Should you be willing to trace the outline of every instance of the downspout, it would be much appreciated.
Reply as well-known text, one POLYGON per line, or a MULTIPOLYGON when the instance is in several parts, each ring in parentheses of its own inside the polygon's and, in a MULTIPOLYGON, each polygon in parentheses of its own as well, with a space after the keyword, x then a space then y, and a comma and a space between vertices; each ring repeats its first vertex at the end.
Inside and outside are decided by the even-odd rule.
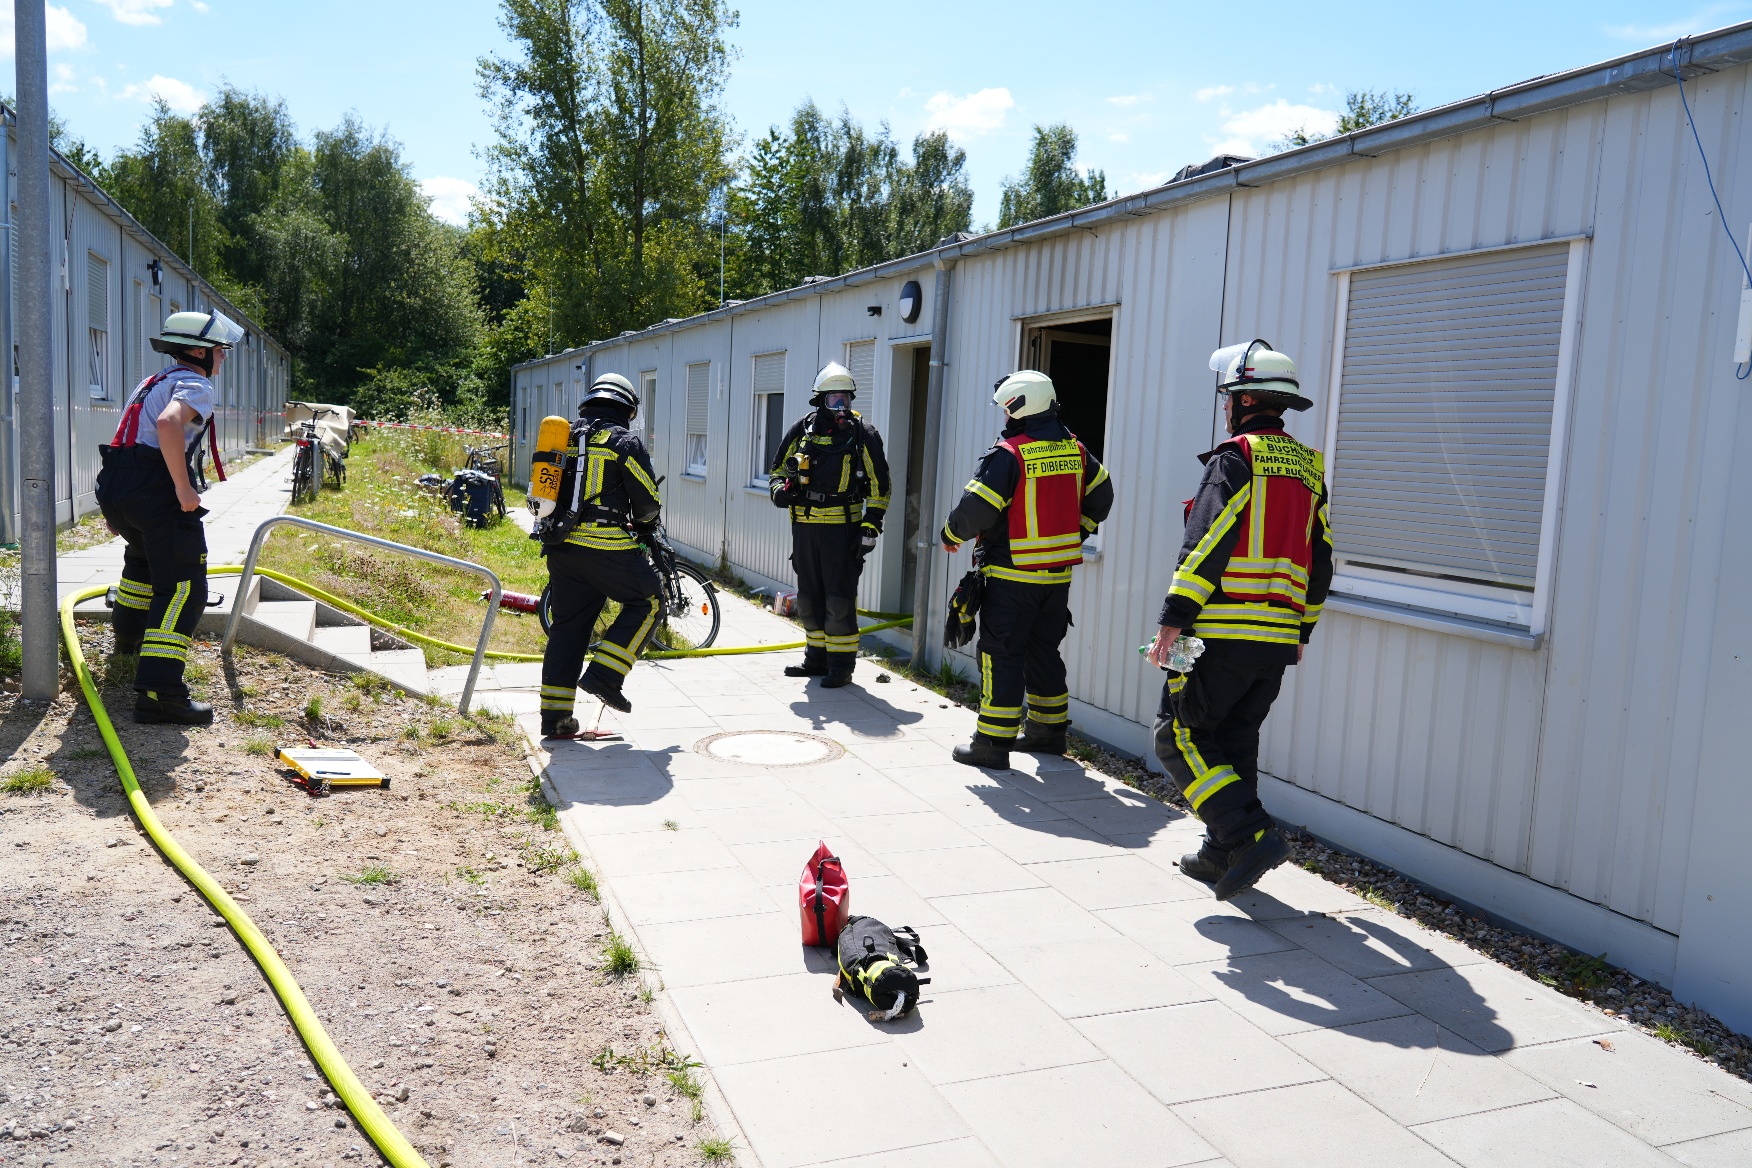
POLYGON ((0 381, 0 544, 11 546, 19 542, 17 475, 18 426, 12 313, 12 255, 11 178, 12 151, 8 127, 12 120, 10 116, 0 116, 0 346, 4 367, 0 381))
POLYGON ((956 259, 939 256, 935 259, 936 270, 929 369, 921 461, 919 512, 913 600, 913 668, 918 669, 928 666, 927 636, 933 625, 931 613, 932 579, 938 527, 935 522, 938 469, 937 454, 941 436, 952 272, 956 259))

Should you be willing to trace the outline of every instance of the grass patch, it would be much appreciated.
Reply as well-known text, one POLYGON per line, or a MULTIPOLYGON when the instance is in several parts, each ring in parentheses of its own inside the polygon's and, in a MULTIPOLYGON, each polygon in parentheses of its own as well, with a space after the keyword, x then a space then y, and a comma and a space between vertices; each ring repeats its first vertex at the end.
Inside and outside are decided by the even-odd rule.
POLYGON ((193 684, 204 684, 212 679, 212 667, 208 664, 192 657, 185 663, 184 672, 184 678, 186 682, 193 684))
POLYGON ((679 831, 680 827, 679 823, 672 819, 668 819, 662 822, 663 828, 668 831, 679 831))
POLYGON ((525 818, 539 825, 545 831, 554 831, 558 829, 557 811, 547 799, 541 787, 540 778, 530 780, 527 801, 527 806, 524 812, 525 818))
POLYGON ((628 941, 617 933, 611 931, 603 950, 604 967, 611 976, 621 978, 637 973, 641 965, 639 957, 628 941))
POLYGON ((479 885, 485 883, 485 876, 472 867, 459 867, 456 871, 456 875, 471 885, 479 885))
POLYGON ((730 1140, 719 1137, 703 1138, 697 1146, 701 1158, 708 1163, 719 1163, 733 1160, 734 1154, 730 1140))
POLYGON ((1709 1040, 1666 1022, 1662 1022, 1655 1025, 1655 1036, 1666 1042, 1675 1043, 1685 1046, 1702 1056, 1707 1057, 1714 1053, 1715 1047, 1709 1040))
POLYGON ((379 886, 396 882, 397 877, 391 870, 381 865, 375 865, 363 869, 360 873, 343 875, 343 879, 352 884, 359 886, 379 886))
POLYGON ((357 712, 363 709, 366 699, 358 690, 351 690, 342 697, 341 703, 344 708, 351 712, 357 712))
POLYGON ((243 744, 244 751, 250 755, 260 757, 274 757, 277 752, 277 746, 274 740, 265 735, 250 735, 243 744))
POLYGON ((105 758, 109 755, 105 747, 81 747, 66 752, 66 757, 71 760, 84 761, 105 758))
POLYGON ((521 850, 525 869, 533 874, 544 875, 559 871, 576 863, 579 857, 570 846, 564 845, 553 847, 525 844, 521 850))
POLYGON ((100 512, 94 512, 78 522, 56 532, 56 551, 58 555, 80 550, 108 542, 115 537, 100 512))
POLYGON ((700 1099, 703 1093, 703 1083, 694 1076, 690 1068, 680 1068, 666 1072, 666 1078, 678 1095, 691 1100, 700 1099))
POLYGON ((18 676, 22 671, 22 648, 19 629, 19 620, 17 614, 7 610, 0 610, 0 676, 18 676))
POLYGON ((10 795, 40 795, 52 789, 54 781, 54 774, 50 768, 41 764, 34 764, 16 771, 0 780, 0 792, 10 795))
POLYGON ((1392 899, 1371 886, 1358 890, 1358 894, 1370 903, 1381 909, 1391 912, 1396 912, 1398 907, 1392 899))
POLYGON ((600 889, 596 876, 588 869, 580 865, 572 869, 568 878, 573 887, 587 896, 593 901, 598 901, 600 897, 600 889))
POLYGON ((434 719, 428 726, 427 733, 433 740, 440 740, 448 738, 454 734, 455 728, 454 724, 448 719, 434 719))
POLYGON ((311 694, 303 708, 303 717, 312 722, 321 722, 322 716, 323 699, 321 694, 311 694))
POLYGON ((283 728, 285 724, 284 718, 275 714, 258 712, 247 708, 235 712, 232 717, 237 724, 250 728, 273 729, 283 728))

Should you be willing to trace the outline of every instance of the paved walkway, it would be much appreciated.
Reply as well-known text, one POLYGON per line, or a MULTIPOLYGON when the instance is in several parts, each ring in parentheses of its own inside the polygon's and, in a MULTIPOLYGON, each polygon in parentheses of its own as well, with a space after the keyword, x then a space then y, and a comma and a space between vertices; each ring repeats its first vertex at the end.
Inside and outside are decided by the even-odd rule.
MULTIPOLYGON (((1752 1088, 1299 869, 1280 869, 1228 907, 1175 869, 1199 828, 1177 812, 1065 760, 1018 756, 1011 772, 979 772, 949 762, 948 747, 970 736, 974 715, 900 679, 878 685, 875 663, 861 662, 856 686, 832 692, 782 675, 785 653, 639 664, 627 684, 635 714, 609 717, 625 742, 556 744, 543 761, 567 831, 601 878, 612 917, 658 971, 677 1038, 707 1064, 735 1123, 742 1163, 775 1168, 903 1163, 912 1168, 1217 1165, 1418 1168, 1425 1166, 1741 1166, 1752 1163, 1752 1088), (917 1015, 879 1025, 832 999, 831 959, 800 946, 795 881, 819 839, 846 860, 854 911, 918 927, 933 960, 927 996, 917 1015), (828 737, 844 749, 833 761, 791 768, 720 760, 695 748, 710 734, 788 729, 828 737)), ((732 598, 722 645, 794 638, 794 628, 732 598)), ((523 696, 502 690, 498 701, 520 703, 532 736, 537 718, 523 696)))

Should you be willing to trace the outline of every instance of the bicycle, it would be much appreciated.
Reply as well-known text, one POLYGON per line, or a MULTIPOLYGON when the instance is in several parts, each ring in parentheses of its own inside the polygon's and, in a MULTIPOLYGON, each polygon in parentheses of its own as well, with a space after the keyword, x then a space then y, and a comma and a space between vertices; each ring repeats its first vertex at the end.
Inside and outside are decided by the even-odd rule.
MULTIPOLYGON (((661 605, 656 626, 647 643, 647 650, 671 651, 707 648, 714 642, 721 625, 722 613, 715 584, 699 569, 678 557, 668 543, 663 525, 659 522, 645 546, 659 577, 661 605)), ((551 584, 543 588, 538 604, 537 614, 544 634, 551 629, 551 584)))
POLYGON ((507 509, 502 484, 503 464, 498 455, 499 451, 508 450, 509 443, 493 446, 465 446, 465 469, 477 471, 491 477, 493 481, 493 501, 500 516, 505 516, 507 509))
MULTIPOLYGON (((337 490, 344 480, 344 467, 340 468, 338 476, 334 474, 334 468, 340 462, 325 450, 316 424, 318 417, 336 412, 328 409, 313 409, 312 417, 294 424, 295 453, 291 477, 291 502, 315 501, 325 477, 330 477, 337 490), (323 466, 330 464, 326 476, 323 466)), ((308 405, 300 402, 287 402, 288 405, 308 405)))

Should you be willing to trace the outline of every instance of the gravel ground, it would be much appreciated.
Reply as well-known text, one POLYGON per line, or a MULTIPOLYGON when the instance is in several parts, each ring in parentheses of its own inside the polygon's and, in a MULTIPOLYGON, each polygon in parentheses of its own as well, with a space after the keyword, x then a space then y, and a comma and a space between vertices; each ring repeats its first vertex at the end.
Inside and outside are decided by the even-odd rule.
MULTIPOLYGON (((613 935, 536 785, 510 720, 461 721, 453 711, 241 648, 229 678, 211 646, 201 645, 191 667, 210 695, 234 692, 211 730, 134 726, 125 666, 104 694, 149 799, 178 842, 221 881, 272 940, 354 1070, 432 1165, 574 1164, 689 1165, 723 1153, 697 1107, 698 1081, 669 1047, 638 979, 610 972, 613 935), (392 787, 309 796, 265 753, 271 744, 312 741, 357 748, 394 779, 392 787), (324 717, 305 716, 312 696, 324 717)), ((90 714, 71 688, 48 709, 0 695, 0 788, 45 783, 41 793, 0 793, 0 1053, 0 1165, 257 1165, 381 1163, 322 1079, 257 968, 222 921, 137 831, 90 714)), ((88 624, 80 636, 95 669, 106 669, 108 625, 88 624)))

